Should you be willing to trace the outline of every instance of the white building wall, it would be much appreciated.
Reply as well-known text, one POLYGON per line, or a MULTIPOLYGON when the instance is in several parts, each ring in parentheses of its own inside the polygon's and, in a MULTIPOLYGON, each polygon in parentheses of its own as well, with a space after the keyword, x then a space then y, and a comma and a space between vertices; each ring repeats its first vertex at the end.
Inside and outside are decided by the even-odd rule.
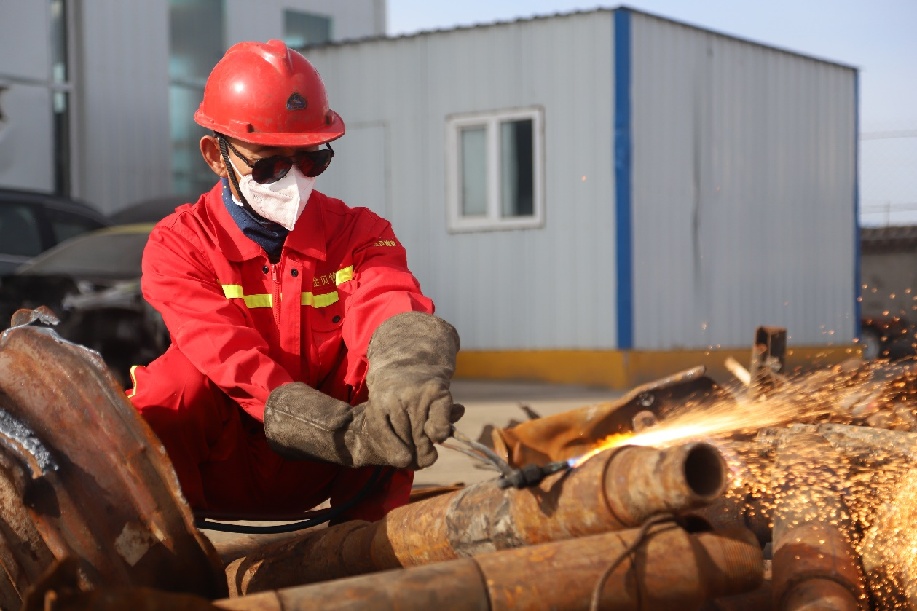
MULTIPOLYGON (((72 22, 71 52, 73 172, 74 195, 84 198, 104 212, 111 212, 137 200, 163 195, 172 192, 169 108, 169 0, 129 2, 122 0, 94 0, 68 3, 72 22)), ((1 185, 53 190, 51 103, 49 3, 42 1, 0 0, 0 70, 0 106, 4 118, 0 123, 0 181, 1 185)), ((386 0, 348 0, 334 3, 316 0, 225 0, 225 23, 218 19, 198 26, 218 28, 225 32, 227 46, 242 40, 264 40, 283 37, 283 11, 287 8, 324 14, 332 17, 334 39, 357 38, 384 35, 386 24, 386 0)))
POLYGON ((856 194, 855 171, 856 129, 856 71, 636 13, 632 16, 634 348, 649 349, 749 346, 757 325, 787 326, 791 345, 849 344, 856 331, 856 194))
MULTIPOLYGON (((167 0, 153 0, 137 3, 120 0, 95 0, 72 5, 81 11, 78 17, 79 83, 80 103, 78 172, 81 195, 108 213, 131 202, 171 192, 171 148, 169 126, 169 4, 167 0)), ((369 36, 384 32, 384 0, 349 0, 343 3, 330 3, 313 0, 260 0, 256 3, 245 0, 227 0, 225 6, 225 31, 227 47, 240 40, 264 40, 283 37, 283 9, 312 10, 334 17, 335 36, 369 36)), ((201 23, 200 27, 224 27, 222 23, 201 23)))
POLYGON ((615 346, 613 179, 611 150, 612 124, 612 23, 610 11, 533 20, 316 49, 307 53, 326 81, 332 106, 343 115, 348 132, 335 148, 339 152, 328 172, 319 179, 317 188, 351 203, 385 210, 408 251, 410 265, 444 317, 461 329, 463 349, 592 348, 615 346), (544 108, 546 223, 541 229, 448 233, 445 200, 445 125, 449 115, 534 106, 544 108), (356 146, 369 142, 374 154, 349 155, 356 146))

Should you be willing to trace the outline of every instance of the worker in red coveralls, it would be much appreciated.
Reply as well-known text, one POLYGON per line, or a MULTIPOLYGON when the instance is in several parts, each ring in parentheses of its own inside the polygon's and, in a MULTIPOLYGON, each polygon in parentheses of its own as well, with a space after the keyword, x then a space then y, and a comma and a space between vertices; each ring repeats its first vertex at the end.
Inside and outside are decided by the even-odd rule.
POLYGON ((353 208, 312 188, 334 156, 330 143, 345 134, 344 122, 329 106, 322 79, 305 57, 276 40, 265 43, 244 42, 231 47, 211 71, 194 121, 212 132, 200 139, 201 155, 220 180, 195 203, 183 205, 153 228, 142 259, 142 293, 161 314, 173 340, 169 350, 148 366, 134 368, 130 399, 165 446, 187 501, 199 515, 248 517, 294 515, 330 500, 331 508, 343 507, 339 519, 374 519, 407 502, 415 470, 429 466, 438 458, 434 444, 448 438, 465 408, 453 403, 449 388, 460 339, 452 326, 433 315, 434 308, 407 267, 406 254, 388 222, 365 208, 353 208))

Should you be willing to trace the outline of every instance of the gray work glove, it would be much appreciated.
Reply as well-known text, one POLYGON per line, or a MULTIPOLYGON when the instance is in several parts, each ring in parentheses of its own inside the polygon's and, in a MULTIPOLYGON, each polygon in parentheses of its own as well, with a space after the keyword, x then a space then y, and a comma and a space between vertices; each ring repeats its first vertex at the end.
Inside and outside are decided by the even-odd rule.
POLYGON ((391 317, 378 326, 372 337, 367 350, 368 370, 366 378, 369 402, 373 410, 378 410, 385 414, 390 427, 403 439, 412 441, 417 465, 421 468, 434 464, 438 456, 434 445, 451 437, 453 424, 464 415, 464 406, 454 404, 449 388, 459 347, 459 336, 454 327, 436 316, 421 312, 405 312, 391 317))
POLYGON ((371 339, 367 356, 369 367, 367 375, 369 401, 354 407, 330 397, 302 383, 290 383, 277 388, 269 395, 264 414, 265 433, 273 448, 283 455, 298 458, 315 458, 350 467, 370 465, 387 465, 402 468, 422 469, 433 464, 438 456, 434 444, 446 440, 451 434, 453 425, 464 413, 464 407, 453 403, 449 387, 459 346, 458 334, 451 325, 429 314, 410 312, 394 316, 380 325, 371 339))

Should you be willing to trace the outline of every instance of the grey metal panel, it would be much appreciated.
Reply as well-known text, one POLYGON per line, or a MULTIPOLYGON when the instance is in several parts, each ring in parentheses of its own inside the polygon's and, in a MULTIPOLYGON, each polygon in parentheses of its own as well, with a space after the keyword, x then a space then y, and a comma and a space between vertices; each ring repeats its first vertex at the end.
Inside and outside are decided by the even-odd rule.
MULTIPOLYGON (((83 197, 108 213, 139 199, 162 195, 171 191, 169 111, 169 0, 126 2, 122 0, 95 0, 69 3, 75 25, 73 39, 73 122, 74 162, 76 166, 75 195, 83 197)), ((51 189, 49 101, 46 90, 39 100, 30 84, 46 84, 49 79, 49 4, 45 1, 0 0, 0 14, 11 17, 0 22, 0 86, 15 88, 3 94, 3 112, 18 119, 15 126, 0 125, 0 139, 6 145, 21 142, 23 132, 29 131, 30 150, 39 161, 28 171, 10 166, 0 167, 0 183, 51 189)), ((369 37, 385 33, 385 0, 350 0, 340 3, 311 0, 227 0, 227 23, 215 22, 198 24, 202 28, 227 29, 227 40, 280 38, 283 34, 283 9, 290 8, 330 14, 334 19, 334 33, 337 38, 369 37)), ((20 162, 33 159, 20 154, 20 162)), ((197 156, 191 162, 204 164, 197 156)))
POLYGON ((377 36, 385 33, 385 0, 347 0, 343 2, 330 2, 326 0, 259 0, 255 2, 248 0, 225 0, 227 45, 246 40, 258 40, 265 41, 271 38, 282 38, 284 30, 283 15, 285 9, 292 9, 326 16, 332 18, 332 36, 334 40, 339 40, 377 36))
POLYGON ((756 45, 641 14, 633 14, 633 175, 635 348, 652 349, 748 346, 758 324, 786 326, 793 345, 825 345, 850 341, 855 333, 856 220, 855 215, 855 70, 756 45))
POLYGON ((24 80, 30 82, 38 81, 46 83, 50 80, 50 61, 51 39, 49 22, 50 18, 50 4, 46 2, 24 2, 20 0, 0 0, 0 40, 0 85, 9 80, 24 80))
MULTIPOLYGON (((332 105, 349 124, 388 120, 391 203, 389 218, 409 253, 409 262, 426 292, 436 300, 438 312, 460 328, 465 349, 603 348, 614 347, 614 273, 611 126, 611 12, 600 12, 348 45, 312 50, 308 55, 324 77, 332 105), (544 108, 546 156, 546 224, 540 229, 448 234, 445 204, 445 128, 448 115, 535 106, 544 108)), ((348 168, 355 180, 362 179, 366 169, 340 155, 334 162, 338 171, 348 168)))
POLYGON ((335 154, 332 164, 317 181, 317 187, 321 191, 343 200, 353 207, 365 207, 386 218, 390 217, 389 192, 389 184, 387 166, 389 151, 387 131, 385 124, 381 123, 359 124, 350 123, 346 125, 347 137, 332 144, 335 154), (359 168, 359 173, 354 172, 353 168, 359 168), (345 159, 345 163, 338 162, 345 159))
POLYGON ((14 83, 3 89, 0 98, 0 109, 2 116, 0 123, 0 185, 46 191, 52 191, 54 187, 53 167, 51 163, 53 142, 52 126, 49 120, 51 113, 51 92, 45 86, 14 83))
POLYGON ((169 192, 171 183, 169 127, 168 30, 168 1, 152 0, 144 2, 124 2, 120 0, 95 0, 74 4, 82 29, 77 39, 80 70, 77 77, 81 114, 81 144, 78 162, 81 170, 81 195, 108 213, 120 208, 127 203, 169 192))
POLYGON ((0 67, 0 185, 49 191, 54 189, 53 167, 50 162, 52 158, 53 136, 50 118, 52 114, 51 95, 51 63, 50 4, 46 2, 22 2, 18 0, 0 0, 0 67))

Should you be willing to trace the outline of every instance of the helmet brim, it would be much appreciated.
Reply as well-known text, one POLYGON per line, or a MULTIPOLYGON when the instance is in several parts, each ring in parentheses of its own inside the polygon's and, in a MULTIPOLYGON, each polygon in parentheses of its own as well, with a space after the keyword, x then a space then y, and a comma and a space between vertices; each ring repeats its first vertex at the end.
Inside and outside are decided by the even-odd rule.
POLYGON ((345 134, 345 125, 340 116, 334 111, 329 111, 330 123, 318 130, 313 129, 308 132, 277 132, 273 133, 250 131, 250 125, 243 126, 232 126, 222 125, 198 111, 194 116, 195 122, 205 128, 243 142, 265 146, 280 147, 305 147, 321 145, 338 139, 345 134))

